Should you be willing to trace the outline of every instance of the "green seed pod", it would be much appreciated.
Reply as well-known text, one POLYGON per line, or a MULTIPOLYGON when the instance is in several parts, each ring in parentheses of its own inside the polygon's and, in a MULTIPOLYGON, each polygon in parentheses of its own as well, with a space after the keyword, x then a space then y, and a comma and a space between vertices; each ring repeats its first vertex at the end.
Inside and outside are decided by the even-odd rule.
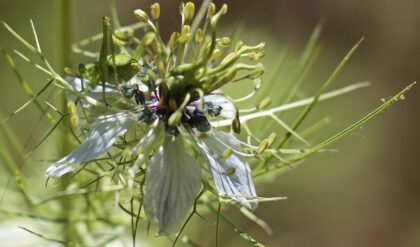
POLYGON ((151 5, 151 16, 153 20, 158 20, 160 16, 160 5, 159 3, 155 3, 151 5))

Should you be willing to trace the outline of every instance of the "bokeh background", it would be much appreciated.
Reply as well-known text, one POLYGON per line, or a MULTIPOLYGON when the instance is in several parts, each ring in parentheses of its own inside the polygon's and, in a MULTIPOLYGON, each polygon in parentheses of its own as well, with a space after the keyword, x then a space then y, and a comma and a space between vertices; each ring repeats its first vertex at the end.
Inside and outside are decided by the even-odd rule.
MULTIPOLYGON (((420 246, 420 166, 419 150, 420 129, 419 119, 420 93, 417 85, 402 103, 398 103, 332 147, 339 151, 323 153, 310 158, 301 165, 271 180, 258 180, 257 192, 263 196, 287 196, 289 200, 261 204, 256 213, 272 227, 274 235, 270 236, 235 210, 229 210, 225 213, 258 240, 270 246, 420 246)), ((245 24, 242 39, 250 42, 265 41, 267 54, 263 61, 268 71, 275 68, 275 61, 289 48, 291 52, 289 69, 291 70, 314 27, 321 19, 325 19, 324 29, 321 37, 319 55, 296 98, 308 96, 314 93, 351 46, 364 36, 365 41, 338 78, 333 87, 338 88, 354 82, 369 80, 373 86, 318 105, 308 121, 314 121, 320 117, 331 116, 331 123, 309 139, 315 143, 347 126, 381 103, 381 99, 385 99, 412 82, 420 79, 420 2, 416 0, 356 0, 352 1, 338 0, 258 0, 224 1, 229 4, 229 13, 222 21, 226 34, 239 23, 245 24)), ((0 0, 0 17, 9 23, 19 33, 32 40, 29 19, 33 19, 37 28, 43 50, 54 66, 59 66, 57 11, 59 0, 0 0)), ((101 31, 100 17, 110 14, 104 0, 74 0, 74 10, 75 20, 72 32, 74 42, 101 31)), ((13 111, 27 99, 7 63, 0 58, 0 109, 4 114, 13 111)), ((209 217, 209 224, 196 217, 185 231, 203 246, 214 246, 214 218, 209 217)), ((161 0, 161 28, 165 38, 179 26, 178 1, 161 0)), ((10 121, 21 140, 25 141, 33 129, 33 122, 38 116, 34 108, 29 108, 10 121)), ((119 0, 118 7, 122 24, 128 24, 135 21, 131 11, 136 8, 148 9, 152 1, 138 0, 119 0)), ((245 242, 229 228, 221 225, 220 246, 248 246, 245 242)), ((24 76, 36 90, 44 83, 44 77, 16 58, 24 76)), ((0 46, 10 51, 21 47, 2 29, 0 35, 0 46)), ((42 185, 43 166, 39 168, 41 172, 27 175, 42 185)), ((270 96, 274 98, 282 92, 271 92, 270 96)), ((1 179, 1 187, 8 181, 1 179)), ((218 7, 224 2, 216 1, 218 7)), ((75 61, 80 61, 80 57, 74 57, 75 61)))

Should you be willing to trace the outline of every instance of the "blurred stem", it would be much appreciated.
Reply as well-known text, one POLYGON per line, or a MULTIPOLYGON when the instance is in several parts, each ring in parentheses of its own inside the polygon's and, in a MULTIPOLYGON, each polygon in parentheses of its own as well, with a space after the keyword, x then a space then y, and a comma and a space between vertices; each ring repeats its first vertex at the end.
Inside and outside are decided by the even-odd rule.
POLYGON ((121 27, 119 20, 117 9, 116 1, 114 0, 109 0, 109 6, 112 20, 114 28, 115 29, 120 29, 121 27))
MULTIPOLYGON (((16 154, 21 155, 24 151, 24 149, 19 139, 16 135, 16 134, 12 129, 9 124, 5 123, 2 123, 0 127, 0 134, 3 133, 3 134, 6 139, 4 140, 10 141, 8 142, 12 144, 11 145, 16 153, 16 154)), ((23 158, 20 161, 24 162, 25 166, 27 164, 27 160, 23 158)), ((4 118, 3 114, 4 113, 0 112, 0 119, 3 120, 4 118)))
POLYGON ((58 29, 59 51, 59 66, 60 70, 58 71, 63 71, 64 67, 71 67, 72 63, 72 54, 71 50, 73 29, 73 24, 72 20, 73 12, 73 0, 60 0, 59 5, 58 29))
MULTIPOLYGON (((59 4, 58 29, 59 51, 59 71, 63 71, 65 67, 72 67, 72 54, 71 47, 72 43, 73 11, 73 0, 60 0, 59 4)), ((76 227, 72 219, 74 204, 72 197, 64 197, 62 200, 62 207, 63 215, 66 220, 63 226, 63 233, 66 244, 66 246, 73 246, 78 244, 81 238, 78 236, 76 227)), ((71 145, 69 137, 66 132, 67 128, 69 125, 69 121, 63 121, 63 127, 60 136, 61 150, 59 150, 59 156, 65 156, 70 151, 71 145)), ((65 176, 61 181, 61 190, 65 191, 71 182, 68 176, 65 176)), ((62 112, 67 112, 67 104, 65 95, 63 90, 61 97, 61 106, 62 112)))

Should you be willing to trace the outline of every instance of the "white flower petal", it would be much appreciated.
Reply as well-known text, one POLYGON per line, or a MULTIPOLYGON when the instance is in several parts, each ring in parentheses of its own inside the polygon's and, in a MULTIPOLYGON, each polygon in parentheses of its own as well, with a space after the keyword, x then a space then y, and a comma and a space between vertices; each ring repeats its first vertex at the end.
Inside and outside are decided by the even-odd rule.
POLYGON ((219 94, 212 94, 204 96, 204 102, 208 102, 214 104, 214 105, 218 105, 222 107, 222 110, 220 114, 221 117, 227 119, 232 119, 236 117, 237 112, 236 108, 232 102, 231 102, 225 97, 219 94))
POLYGON ((163 144, 151 160, 147 170, 146 183, 146 191, 144 197, 144 206, 146 214, 150 220, 154 222, 159 228, 159 234, 172 234, 179 231, 186 216, 193 205, 196 197, 200 190, 201 184, 201 170, 198 162, 185 151, 179 136, 173 143, 168 135, 163 144))
POLYGON ((67 156, 58 161, 49 167, 46 172, 46 177, 59 177, 76 169, 75 164, 87 162, 96 158, 105 153, 110 149, 117 138, 125 133, 136 121, 132 115, 124 114, 119 114, 111 116, 104 116, 92 124, 90 134, 84 143, 82 144, 75 150, 67 156))
POLYGON ((199 145, 208 162, 209 169, 217 189, 221 195, 229 195, 233 199, 239 202, 248 209, 255 210, 258 204, 256 200, 252 200, 250 197, 257 197, 251 175, 251 171, 246 161, 238 155, 234 153, 226 158, 222 157, 223 152, 228 148, 219 141, 223 142, 233 149, 240 151, 240 143, 233 134, 222 132, 214 128, 208 136, 200 141, 199 145), (240 195, 235 197, 234 195, 240 195))

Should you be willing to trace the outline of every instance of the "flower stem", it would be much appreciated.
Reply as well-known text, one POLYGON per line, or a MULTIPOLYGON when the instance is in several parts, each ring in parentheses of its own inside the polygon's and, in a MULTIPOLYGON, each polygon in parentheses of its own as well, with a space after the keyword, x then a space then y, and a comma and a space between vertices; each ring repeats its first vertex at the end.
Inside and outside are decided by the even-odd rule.
MULTIPOLYGON (((61 0, 59 3, 58 29, 59 51, 59 73, 64 70, 65 67, 72 67, 72 54, 71 50, 72 34, 73 0, 61 0)), ((67 247, 77 243, 81 240, 78 234, 72 219, 74 203, 71 197, 66 197, 62 199, 62 207, 63 215, 66 220, 63 226, 63 233, 66 244, 67 247)), ((71 145, 69 138, 65 130, 67 130, 69 125, 69 121, 63 121, 63 127, 60 136, 60 141, 61 145, 60 156, 65 156, 70 151, 71 145)), ((61 97, 62 98, 61 105, 62 112, 67 112, 67 102, 63 91, 61 97)), ((61 190, 65 191, 71 182, 67 176, 62 179, 62 185, 61 190)))
POLYGON ((73 0, 61 0, 59 3, 58 31, 59 49, 59 66, 60 70, 58 71, 63 71, 64 67, 71 67, 72 63, 72 58, 71 45, 73 33, 73 24, 72 20, 73 12, 73 0))

